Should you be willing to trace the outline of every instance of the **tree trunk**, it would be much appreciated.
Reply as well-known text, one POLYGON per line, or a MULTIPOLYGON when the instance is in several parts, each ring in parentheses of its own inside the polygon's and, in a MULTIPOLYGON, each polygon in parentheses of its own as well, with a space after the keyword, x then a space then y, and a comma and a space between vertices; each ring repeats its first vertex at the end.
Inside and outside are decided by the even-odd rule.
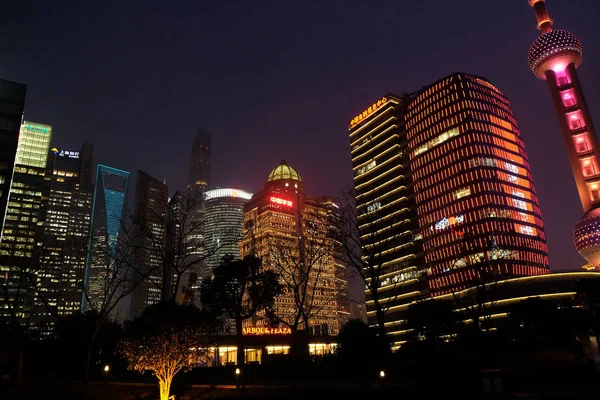
POLYGON ((102 326, 102 322, 97 326, 93 335, 88 343, 86 362, 84 370, 83 391, 83 399, 87 399, 89 384, 89 375, 91 363, 93 348, 94 343, 101 326, 102 326))
POLYGON ((160 400, 167 400, 169 399, 170 389, 172 378, 167 377, 163 380, 159 380, 159 386, 160 400))
POLYGON ((20 347, 19 354, 18 372, 17 379, 17 388, 19 389, 23 389, 24 387, 24 350, 22 346, 20 347))
POLYGON ((236 365, 240 366, 240 368, 244 367, 245 361, 244 342, 243 337, 243 331, 242 320, 240 317, 236 317, 235 324, 236 331, 237 353, 237 359, 236 365))
POLYGON ((386 334, 385 323, 385 314, 378 300, 377 296, 374 296, 374 305, 376 313, 376 317, 378 326, 379 333, 383 338, 386 334))

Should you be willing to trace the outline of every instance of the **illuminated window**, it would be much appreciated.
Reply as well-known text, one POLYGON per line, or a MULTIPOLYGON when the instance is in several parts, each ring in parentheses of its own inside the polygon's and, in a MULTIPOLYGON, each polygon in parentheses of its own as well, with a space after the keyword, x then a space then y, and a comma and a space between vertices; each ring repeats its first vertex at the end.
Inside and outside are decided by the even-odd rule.
POLYGON ((377 210, 382 207, 380 202, 375 202, 369 205, 368 204, 367 210, 369 213, 377 210))
POLYGON ((375 160, 373 160, 358 170, 356 176, 359 176, 369 171, 374 168, 377 164, 375 160))
POLYGON ((457 190, 453 194, 453 196, 455 200, 468 196, 471 194, 471 191, 469 187, 468 187, 457 190))
POLYGON ((415 156, 421 154, 438 145, 446 141, 452 137, 458 136, 459 132, 458 128, 455 128, 441 134, 415 149, 414 154, 415 156))

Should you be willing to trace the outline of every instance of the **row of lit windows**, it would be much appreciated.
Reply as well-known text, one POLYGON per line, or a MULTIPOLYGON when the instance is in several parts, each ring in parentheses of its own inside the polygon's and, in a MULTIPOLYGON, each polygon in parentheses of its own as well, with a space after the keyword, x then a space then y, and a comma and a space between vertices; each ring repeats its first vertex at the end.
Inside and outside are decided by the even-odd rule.
POLYGON ((452 162, 467 154, 488 154, 492 153, 497 154, 499 153, 508 155, 503 157, 522 165, 527 164, 524 161, 525 152, 520 152, 520 148, 513 144, 489 134, 470 131, 434 149, 421 157, 417 157, 411 161, 415 171, 418 170, 424 165, 428 165, 434 162, 438 164, 449 164, 448 158, 452 162), (512 151, 516 150, 515 154, 506 152, 507 149, 512 151), (462 151, 462 149, 469 149, 472 148, 472 151, 462 151))
MULTIPOLYGON (((427 179, 427 185, 434 184, 427 175, 436 175, 441 178, 446 179, 451 177, 447 170, 452 164, 460 161, 465 158, 469 158, 477 156, 486 155, 494 156, 498 159, 502 159, 509 162, 516 167, 524 168, 528 171, 530 170, 529 165, 524 157, 510 153, 493 145, 487 145, 469 141, 469 136, 461 136, 438 149, 434 149, 431 153, 419 158, 414 163, 413 175, 415 180, 415 187, 418 192, 421 179, 427 179)), ((457 175, 462 171, 456 171, 457 175)))
MULTIPOLYGON (((429 212, 445 206, 452 207, 457 205, 452 203, 455 198, 455 188, 470 184, 469 193, 499 193, 503 192, 507 194, 506 201, 503 201, 499 204, 505 204, 522 209, 533 210, 533 206, 537 204, 537 199, 530 189, 506 185, 494 179, 494 175, 487 173, 488 171, 475 170, 464 174, 457 177, 456 182, 447 182, 430 188, 429 190, 417 192, 416 198, 420 206, 419 210, 423 213, 429 212), (524 206, 514 201, 522 201, 531 202, 531 206, 524 206)), ((460 208, 465 207, 461 203, 460 208)), ((464 194, 460 197, 467 197, 464 194)))
MULTIPOLYGON (((428 229, 444 219, 459 216, 464 216, 466 221, 474 219, 468 219, 468 214, 472 210, 479 209, 483 207, 495 206, 500 208, 509 209, 518 213, 522 213, 527 215, 533 213, 535 217, 540 215, 538 206, 533 207, 530 199, 519 198, 517 195, 509 196, 483 191, 484 193, 463 198, 460 202, 441 202, 437 198, 436 205, 430 205, 428 201, 418 206, 419 213, 419 223, 423 229, 428 229)), ((476 185, 487 185, 484 182, 476 185)), ((524 218, 518 218, 521 222, 524 218)))
POLYGON ((462 252, 466 246, 472 249, 481 248, 489 248, 492 237, 499 246, 509 248, 522 247, 530 251, 536 251, 547 252, 547 247, 542 238, 532 235, 524 234, 515 229, 518 224, 508 223, 499 223, 496 221, 479 221, 468 226, 459 227, 455 230, 448 230, 428 239, 424 242, 424 246, 429 258, 439 260, 444 257, 440 257, 441 251, 446 249, 445 257, 454 257, 462 252), (465 231, 470 232, 465 239, 465 231))
MULTIPOLYGON (((441 184, 449 179, 461 179, 460 176, 474 172, 484 173, 495 170, 499 172, 510 171, 510 174, 518 178, 523 177, 530 179, 530 174, 527 168, 522 166, 518 161, 524 161, 523 159, 507 160, 502 160, 498 157, 482 157, 476 155, 481 154, 479 146, 475 144, 472 148, 466 147, 461 148, 449 153, 446 160, 437 160, 425 165, 425 167, 413 171, 413 177, 415 189, 417 193, 433 186, 441 184)), ((459 181, 458 184, 463 184, 463 181, 459 181)), ((490 176, 494 181, 494 176, 490 176)))

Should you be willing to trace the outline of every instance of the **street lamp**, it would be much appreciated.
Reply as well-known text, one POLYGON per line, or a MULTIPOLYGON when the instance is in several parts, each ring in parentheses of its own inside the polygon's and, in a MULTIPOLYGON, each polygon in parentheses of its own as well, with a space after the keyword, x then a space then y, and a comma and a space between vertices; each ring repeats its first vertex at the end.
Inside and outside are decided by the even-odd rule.
POLYGON ((104 366, 104 371, 107 375, 110 370, 110 367, 108 364, 104 366))
POLYGON ((236 368, 235 370, 236 380, 236 389, 238 389, 240 388, 239 379, 241 373, 240 368, 236 368))
POLYGON ((385 385, 385 380, 386 374, 384 370, 380 370, 379 375, 381 382, 381 387, 383 388, 385 385))

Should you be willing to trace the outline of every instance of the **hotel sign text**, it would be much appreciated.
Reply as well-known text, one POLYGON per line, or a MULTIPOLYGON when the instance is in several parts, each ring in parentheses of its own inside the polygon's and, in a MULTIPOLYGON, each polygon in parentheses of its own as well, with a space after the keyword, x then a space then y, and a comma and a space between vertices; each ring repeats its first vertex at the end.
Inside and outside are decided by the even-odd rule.
POLYGON ((265 327, 244 327, 242 331, 243 335, 291 335, 291 329, 286 327, 279 327, 275 328, 265 327))
POLYGON ((350 128, 352 128, 361 122, 376 111, 387 103, 387 99, 388 98, 384 97, 383 98, 370 106, 365 110, 361 113, 359 114, 350 121, 350 128))

